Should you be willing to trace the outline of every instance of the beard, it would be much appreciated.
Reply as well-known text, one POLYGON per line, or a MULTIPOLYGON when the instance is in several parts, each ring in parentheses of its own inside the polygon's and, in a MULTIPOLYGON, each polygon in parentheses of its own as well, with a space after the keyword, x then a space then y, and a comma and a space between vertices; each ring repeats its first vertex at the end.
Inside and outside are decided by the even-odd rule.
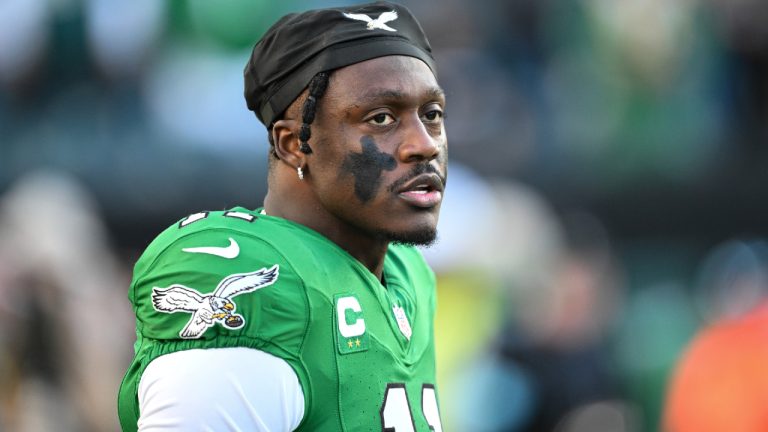
POLYGON ((412 246, 430 247, 436 243, 437 237, 437 230, 433 227, 423 227, 411 231, 399 232, 391 232, 389 231, 381 233, 382 237, 388 241, 397 244, 412 246))

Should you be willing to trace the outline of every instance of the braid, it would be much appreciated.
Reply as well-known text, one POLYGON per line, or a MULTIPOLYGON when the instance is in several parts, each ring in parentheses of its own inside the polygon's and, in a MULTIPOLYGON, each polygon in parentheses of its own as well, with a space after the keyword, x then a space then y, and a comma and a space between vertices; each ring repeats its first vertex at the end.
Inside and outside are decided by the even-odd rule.
POLYGON ((323 96, 327 88, 330 75, 326 72, 320 72, 311 79, 309 86, 309 94, 302 108, 302 124, 299 131, 300 149, 303 153, 308 154, 312 152, 308 142, 311 137, 310 125, 314 120, 319 99, 323 96))

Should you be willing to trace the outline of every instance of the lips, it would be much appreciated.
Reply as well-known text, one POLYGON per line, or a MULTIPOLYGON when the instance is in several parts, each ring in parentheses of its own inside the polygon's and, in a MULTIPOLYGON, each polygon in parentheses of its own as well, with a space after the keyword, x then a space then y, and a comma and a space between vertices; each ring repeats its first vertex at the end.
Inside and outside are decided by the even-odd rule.
POLYGON ((437 174, 431 173, 428 173, 417 176, 396 191, 399 197, 414 206, 424 208, 430 208, 436 206, 441 202, 444 185, 441 179, 437 174))

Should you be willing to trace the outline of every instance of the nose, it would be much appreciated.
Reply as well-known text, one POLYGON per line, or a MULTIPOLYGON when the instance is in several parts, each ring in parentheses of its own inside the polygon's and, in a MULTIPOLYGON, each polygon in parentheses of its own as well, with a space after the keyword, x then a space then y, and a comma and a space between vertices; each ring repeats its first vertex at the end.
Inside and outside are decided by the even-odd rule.
POLYGON ((443 138, 443 133, 436 136, 430 132, 421 120, 418 115, 410 116, 403 129, 405 130, 403 140, 398 149, 398 155, 401 161, 406 162, 429 161, 437 158, 440 153, 441 145, 443 138))

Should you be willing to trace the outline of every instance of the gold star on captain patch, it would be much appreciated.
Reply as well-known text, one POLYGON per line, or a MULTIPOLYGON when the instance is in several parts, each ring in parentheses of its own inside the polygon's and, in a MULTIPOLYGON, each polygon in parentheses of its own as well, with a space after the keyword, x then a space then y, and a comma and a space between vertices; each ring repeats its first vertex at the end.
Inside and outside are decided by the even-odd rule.
POLYGON ((347 344, 349 348, 352 348, 353 347, 353 343, 352 340, 349 340, 347 344))
POLYGON ((360 347, 361 344, 360 339, 356 339, 355 341, 355 345, 358 347, 360 347))

